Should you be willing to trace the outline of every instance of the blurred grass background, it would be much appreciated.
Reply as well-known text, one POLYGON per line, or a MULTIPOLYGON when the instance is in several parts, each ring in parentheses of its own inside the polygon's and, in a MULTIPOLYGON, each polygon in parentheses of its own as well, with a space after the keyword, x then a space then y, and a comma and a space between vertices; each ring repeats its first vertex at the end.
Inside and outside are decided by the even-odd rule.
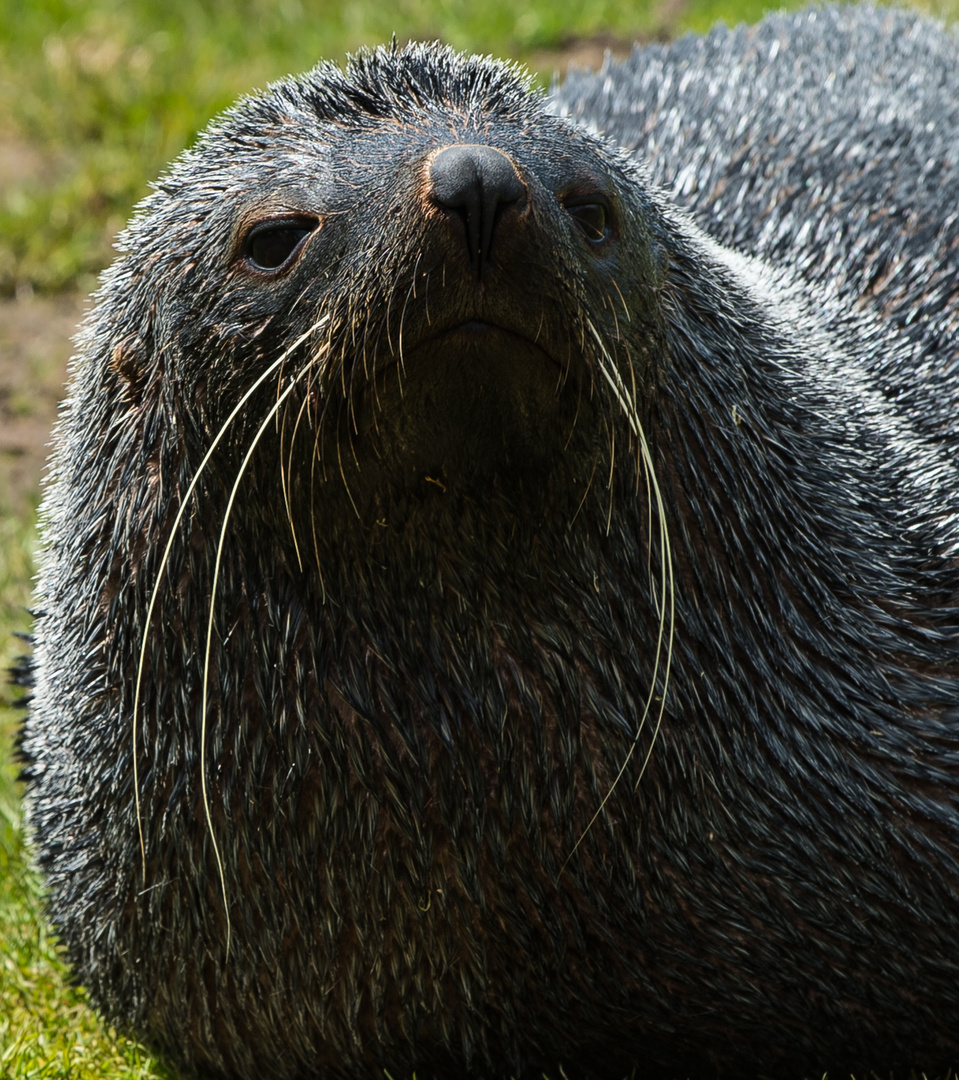
POLYGON ((115 0, 52 0, 32 4, 27 0, 0 0, 3 30, 0 42, 0 135, 5 138, 7 155, 20 153, 21 174, 7 188, 0 203, 0 294, 28 287, 48 291, 77 286, 89 290, 92 277, 110 258, 110 239, 148 183, 209 118, 242 93, 289 72, 307 69, 322 56, 340 60, 346 51, 391 37, 444 40, 457 47, 529 60, 586 37, 624 41, 707 26, 718 17, 737 22, 761 17, 764 0, 478 0, 399 0, 389 5, 368 0, 340 3, 333 0, 115 0))
MULTIPOLYGON (((570 56, 601 55, 602 46, 705 30, 715 22, 755 21, 775 3, 753 0, 396 0, 388 5, 379 0, 47 0, 0 0, 0 320, 18 298, 90 289, 111 256, 112 239, 151 180, 194 136, 197 130, 240 94, 290 72, 306 69, 323 56, 341 61, 347 51, 390 38, 442 39, 457 47, 524 60, 546 81, 570 56)), ((0 679, 0 1079, 171 1077, 135 1045, 103 1027, 69 983, 41 914, 41 886, 26 857, 13 739, 19 719, 15 690, 0 679)), ((16 486, 0 474, 0 667, 7 669, 23 646, 13 634, 27 631, 37 483, 16 486)))

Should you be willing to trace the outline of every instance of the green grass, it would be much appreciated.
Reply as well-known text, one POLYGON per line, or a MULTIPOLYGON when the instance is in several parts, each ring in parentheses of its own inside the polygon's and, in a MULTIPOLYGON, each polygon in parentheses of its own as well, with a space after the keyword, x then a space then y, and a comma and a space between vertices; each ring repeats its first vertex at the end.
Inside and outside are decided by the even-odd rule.
POLYGON ((24 288, 48 291, 72 287, 91 288, 96 273, 111 260, 111 240, 148 184, 212 116, 242 93, 289 72, 306 69, 322 57, 339 59, 360 45, 398 38, 443 39, 458 47, 528 60, 582 37, 600 36, 620 39, 704 29, 716 21, 754 21, 772 7, 797 6, 798 0, 533 0, 475 0, 412 0, 336 2, 330 0, 63 0, 0 0, 0 141, 0 153, 15 161, 15 149, 26 144, 41 154, 0 188, 0 296, 24 288))
MULTIPOLYGON (((17 770, 12 753, 13 736, 21 715, 12 686, 0 684, 0 1076, 5 1080, 34 1080, 59 1078, 99 1080, 106 1077, 161 1077, 168 1074, 151 1069, 150 1059, 134 1044, 106 1032, 84 1000, 83 992, 68 986, 66 972, 43 920, 41 882, 30 864, 25 845, 17 770)), ((32 521, 8 514, 0 516, 0 661, 5 671, 24 647, 11 631, 26 631, 30 626, 25 607, 28 601, 34 529, 32 521)))
MULTIPOLYGON (((560 49, 572 39, 605 35, 624 39, 756 19, 774 4, 759 0, 690 0, 678 9, 664 0, 484 0, 468 4, 458 0, 355 0, 350 4, 316 0, 63 0, 0 0, 0 157, 12 163, 0 184, 0 295, 22 290, 90 289, 98 271, 111 259, 111 239, 149 183, 210 118, 243 92, 328 56, 340 61, 346 51, 391 37, 445 40, 458 47, 526 59, 560 49)), ((12 740, 21 716, 14 690, 0 681, 0 1080, 53 1077, 110 1080, 171 1076, 139 1047, 103 1027, 70 981, 43 920, 41 885, 26 851, 12 740)), ((13 503, 0 491, 0 666, 7 669, 21 647, 12 633, 26 630, 34 536, 32 514, 9 510, 13 503)), ((549 77, 553 61, 545 60, 543 75, 549 77)))
MULTIPOLYGON (((30 862, 24 834, 17 765, 13 756, 13 739, 23 712, 17 705, 18 692, 4 680, 0 680, 0 1079, 5 1080, 102 1080, 173 1077, 134 1043, 106 1030, 86 1003, 83 991, 69 985, 69 977, 43 917, 41 881, 30 862)), ((32 517, 0 512, 0 666, 5 672, 24 649, 24 643, 13 634, 29 630, 28 605, 35 533, 32 517)))
POLYGON ((723 15, 728 22, 757 17, 774 3, 763 1, 687 0, 676 20, 664 0, 524 0, 488 0, 467 4, 457 0, 400 0, 389 5, 366 0, 348 4, 321 0, 188 0, 137 0, 133 2, 54 0, 32 4, 19 0, 0 0, 0 136, 40 150, 40 156, 0 192, 0 295, 25 287, 49 291, 78 285, 86 290, 111 256, 111 238, 126 219, 132 204, 146 193, 148 184, 210 118, 242 93, 289 72, 306 69, 322 57, 338 58, 362 44, 398 38, 443 39, 458 47, 526 59, 580 37, 604 34, 624 39, 692 26, 723 15))

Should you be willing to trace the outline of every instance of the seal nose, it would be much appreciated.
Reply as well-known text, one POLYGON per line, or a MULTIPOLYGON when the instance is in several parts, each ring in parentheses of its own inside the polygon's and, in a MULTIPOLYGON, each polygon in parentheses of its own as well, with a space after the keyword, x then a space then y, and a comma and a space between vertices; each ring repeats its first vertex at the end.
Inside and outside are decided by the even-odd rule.
POLYGON ((459 217, 464 223, 468 258, 473 271, 480 276, 489 259, 495 231, 506 208, 525 202, 525 188, 511 159, 501 151, 485 145, 459 144, 445 147, 434 156, 429 167, 430 194, 435 204, 459 217))

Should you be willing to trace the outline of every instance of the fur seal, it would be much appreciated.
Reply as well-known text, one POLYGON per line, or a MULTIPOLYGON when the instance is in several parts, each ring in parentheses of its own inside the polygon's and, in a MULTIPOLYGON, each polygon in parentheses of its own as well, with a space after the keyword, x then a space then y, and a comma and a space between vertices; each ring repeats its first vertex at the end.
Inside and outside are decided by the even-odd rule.
POLYGON ((956 38, 922 17, 868 8, 820 9, 642 51, 540 97, 512 66, 419 44, 359 53, 344 72, 326 64, 239 103, 174 164, 136 214, 82 331, 46 487, 32 701, 24 738, 33 829, 55 921, 77 975, 102 1011, 188 1071, 217 1077, 448 1076, 798 1075, 893 1069, 942 1070, 959 1061, 959 85, 956 38))

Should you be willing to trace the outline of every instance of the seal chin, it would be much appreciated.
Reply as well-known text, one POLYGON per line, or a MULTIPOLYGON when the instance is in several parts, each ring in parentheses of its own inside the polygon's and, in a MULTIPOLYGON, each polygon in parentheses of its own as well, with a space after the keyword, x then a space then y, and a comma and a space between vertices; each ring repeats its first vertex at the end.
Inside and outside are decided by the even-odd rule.
POLYGON ((363 454, 365 447, 412 477, 428 472, 456 481, 528 466, 555 445, 557 420, 575 382, 553 356, 532 339, 514 330, 473 318, 444 330, 394 354, 362 392, 355 413, 354 449, 363 454))

